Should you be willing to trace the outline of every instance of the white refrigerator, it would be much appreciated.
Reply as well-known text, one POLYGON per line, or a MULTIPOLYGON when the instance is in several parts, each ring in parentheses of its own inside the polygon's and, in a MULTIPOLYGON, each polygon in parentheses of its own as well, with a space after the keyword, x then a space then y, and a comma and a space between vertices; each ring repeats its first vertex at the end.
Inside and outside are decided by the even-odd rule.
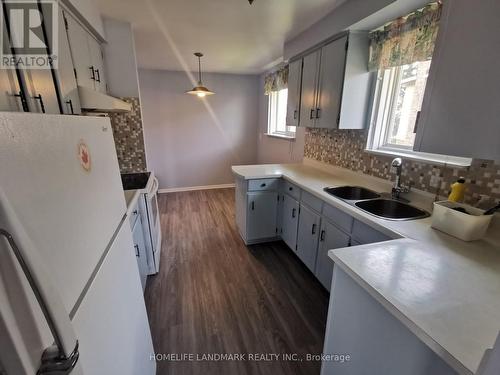
POLYGON ((126 216, 126 208, 111 126, 108 118, 33 114, 0 112, 0 374, 82 374, 153 375, 156 370, 152 341, 130 229, 126 216))

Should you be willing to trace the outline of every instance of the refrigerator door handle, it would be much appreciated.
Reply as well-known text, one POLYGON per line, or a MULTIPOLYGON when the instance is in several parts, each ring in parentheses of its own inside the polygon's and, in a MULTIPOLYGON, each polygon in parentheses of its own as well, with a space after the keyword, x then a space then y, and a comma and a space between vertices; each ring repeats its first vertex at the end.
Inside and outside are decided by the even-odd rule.
POLYGON ((43 375, 58 374, 62 375, 71 373, 75 366, 79 358, 78 341, 76 340, 74 350, 68 355, 64 354, 62 339, 48 305, 44 299, 41 291, 36 281, 12 235, 4 229, 0 228, 0 236, 5 237, 11 248, 34 294, 46 320, 49 328, 54 338, 55 343, 51 346, 45 349, 42 355, 40 368, 36 375, 43 375))
POLYGON ((61 298, 57 292, 43 261, 18 218, 3 190, 0 187, 0 238, 5 238, 7 242, 4 249, 11 248, 19 265, 31 288, 44 316, 54 340, 54 344, 43 351, 38 375, 61 374, 70 374, 75 367, 79 358, 78 343, 71 321, 61 298))

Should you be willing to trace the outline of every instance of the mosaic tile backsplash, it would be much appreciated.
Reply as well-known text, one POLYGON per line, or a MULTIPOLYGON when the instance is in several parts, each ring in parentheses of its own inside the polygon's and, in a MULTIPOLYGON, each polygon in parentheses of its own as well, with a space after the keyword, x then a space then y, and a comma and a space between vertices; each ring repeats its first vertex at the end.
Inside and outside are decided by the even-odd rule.
POLYGON ((132 104, 132 110, 128 113, 110 113, 110 117, 120 169, 121 173, 142 172, 146 170, 146 160, 144 143, 143 130, 139 98, 135 97, 122 98, 120 99, 132 104))
MULTIPOLYGON (((472 205, 477 205, 481 199, 480 205, 491 205, 491 201, 500 201, 500 161, 495 162, 490 160, 474 159, 470 168, 462 169, 440 166, 408 160, 404 160, 403 165, 402 179, 404 184, 410 184, 417 189, 444 196, 448 195, 450 185, 462 176, 466 179, 467 188, 465 202, 472 205), (438 188, 432 187, 430 183, 432 176, 438 176, 440 182, 438 188)), ((304 156, 325 163, 346 168, 384 179, 394 180, 395 174, 391 172, 390 164, 393 158, 371 154, 364 151, 366 142, 367 132, 363 130, 337 130, 306 128, 304 156)))

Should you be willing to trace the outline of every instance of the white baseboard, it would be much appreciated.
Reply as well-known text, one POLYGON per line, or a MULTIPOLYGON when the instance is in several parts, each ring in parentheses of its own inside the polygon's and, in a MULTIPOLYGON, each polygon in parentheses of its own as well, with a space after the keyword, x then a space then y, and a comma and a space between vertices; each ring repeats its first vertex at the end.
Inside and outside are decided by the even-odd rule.
POLYGON ((203 186, 181 187, 176 188, 160 189, 157 191, 160 193, 184 192, 187 191, 208 190, 213 189, 234 188, 236 184, 232 183, 229 183, 231 184, 208 185, 203 186))

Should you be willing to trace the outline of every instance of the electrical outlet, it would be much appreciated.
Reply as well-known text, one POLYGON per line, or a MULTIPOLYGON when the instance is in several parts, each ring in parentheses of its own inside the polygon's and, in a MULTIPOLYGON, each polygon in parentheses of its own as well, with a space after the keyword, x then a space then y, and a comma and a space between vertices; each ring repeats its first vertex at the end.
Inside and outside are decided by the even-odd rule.
POLYGON ((430 179, 429 185, 434 188, 439 188, 441 179, 440 176, 436 175, 432 175, 430 179))

